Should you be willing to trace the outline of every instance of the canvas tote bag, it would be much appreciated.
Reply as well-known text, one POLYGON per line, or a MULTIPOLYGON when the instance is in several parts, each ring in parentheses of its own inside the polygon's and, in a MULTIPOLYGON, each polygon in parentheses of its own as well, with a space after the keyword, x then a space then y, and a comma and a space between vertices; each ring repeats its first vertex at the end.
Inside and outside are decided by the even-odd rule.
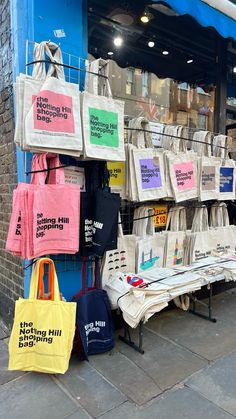
POLYGON ((76 304, 74 303, 61 301, 57 277, 54 264, 52 260, 48 258, 42 258, 35 263, 32 271, 29 296, 29 300, 21 298, 15 302, 15 308, 14 321, 9 343, 9 370, 13 370, 34 371, 53 374, 57 373, 64 374, 68 369, 74 334, 75 330, 76 310, 76 304), (45 265, 49 265, 49 285, 52 296, 51 300, 41 300, 37 299, 39 283, 40 271, 45 265))
POLYGON ((191 233, 188 237, 188 243, 186 244, 188 251, 188 257, 186 258, 189 264, 199 261, 210 256, 211 256, 213 248, 215 247, 215 240, 214 236, 210 234, 208 222, 208 214, 207 209, 204 205, 203 207, 195 209, 195 213, 194 215, 191 233))
POLYGON ((24 74, 20 74, 20 75, 16 77, 16 82, 14 85, 14 89, 16 109, 16 122, 14 134, 14 142, 23 148, 24 119, 23 116, 24 92, 24 83, 26 79, 32 80, 30 81, 36 84, 36 89, 40 87, 43 81, 46 77, 45 63, 41 62, 44 60, 44 52, 45 48, 43 44, 35 43, 34 47, 34 51, 33 58, 34 62, 32 76, 24 74))
POLYGON ((166 193, 164 171, 163 150, 159 150, 151 148, 147 148, 145 149, 133 149, 133 154, 135 174, 138 194, 138 198, 140 202, 150 200, 159 199, 165 197, 166 193))
POLYGON ((218 199, 221 200, 234 200, 235 198, 235 172, 236 174, 235 167, 235 161, 229 158, 228 156, 228 152, 226 152, 226 156, 222 161, 220 168, 220 180, 219 195, 218 199))
POLYGON ((229 225, 229 218, 227 209, 227 205, 223 202, 216 202, 211 206, 210 219, 210 234, 213 238, 214 242, 214 246, 212 252, 215 255, 235 255, 236 247, 236 225, 229 225))
POLYGON ((143 236, 139 237, 137 242, 136 257, 136 263, 137 273, 140 273, 154 267, 162 267, 163 263, 164 255, 165 239, 165 235, 161 233, 155 233, 154 222, 154 210, 152 209, 145 208, 143 212, 142 211, 140 215, 143 217, 148 217, 148 224, 145 218, 141 220, 146 228, 143 229, 143 236))
POLYGON ((106 78, 104 82, 103 96, 98 95, 84 91, 81 95, 82 103, 82 109, 81 109, 83 133, 84 151, 85 157, 104 160, 117 161, 125 161, 124 140, 124 102, 113 99, 108 78, 106 78))
POLYGON ((102 282, 103 288, 106 283, 111 275, 115 272, 122 272, 126 273, 130 272, 132 273, 136 273, 136 256, 137 236, 132 234, 128 235, 124 235, 120 217, 119 219, 118 230, 117 249, 106 252, 103 259, 102 274, 102 282))
POLYGON ((170 178, 175 201, 178 202, 196 198, 198 197, 198 164, 197 166, 198 158, 195 152, 190 151, 185 153, 179 152, 172 156, 168 156, 170 178))
POLYGON ((186 231, 186 210, 183 206, 178 206, 170 209, 167 218, 166 230, 165 235, 166 240, 165 243, 165 250, 163 266, 169 268, 183 265, 185 247, 186 231))
POLYGON ((221 162, 219 158, 213 157, 202 156, 199 160, 199 200, 202 201, 210 200, 219 198, 220 176, 220 166, 221 162))
POLYGON ((25 117, 24 122, 25 134, 24 132, 25 144, 28 147, 43 147, 55 149, 62 149, 80 151, 82 147, 81 122, 80 117, 80 94, 77 85, 65 82, 64 75, 59 65, 55 64, 55 61, 61 63, 62 61, 60 50, 56 44, 43 42, 47 56, 55 65, 49 66, 49 70, 46 78, 38 89, 31 80, 26 79, 24 86, 24 113, 25 117), (52 53, 56 49, 56 60, 52 53))

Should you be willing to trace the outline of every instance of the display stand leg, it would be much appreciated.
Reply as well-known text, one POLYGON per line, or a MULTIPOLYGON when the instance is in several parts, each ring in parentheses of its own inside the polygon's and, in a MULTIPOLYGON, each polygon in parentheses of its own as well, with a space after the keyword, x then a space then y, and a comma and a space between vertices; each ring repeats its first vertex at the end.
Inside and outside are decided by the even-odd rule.
POLYGON ((119 335, 119 339, 123 342, 125 343, 141 354, 144 354, 143 345, 143 323, 144 322, 140 321, 139 326, 139 341, 137 346, 132 340, 131 338, 130 329, 129 327, 125 322, 124 327, 124 334, 123 336, 119 335))
POLYGON ((192 308, 190 309, 189 310, 190 313, 207 320, 212 322, 215 323, 217 322, 216 318, 212 317, 212 284, 210 284, 209 287, 208 303, 203 303, 205 302, 200 301, 192 294, 189 295, 192 304, 192 308), (196 303, 208 309, 208 315, 203 314, 197 311, 196 308, 196 303))

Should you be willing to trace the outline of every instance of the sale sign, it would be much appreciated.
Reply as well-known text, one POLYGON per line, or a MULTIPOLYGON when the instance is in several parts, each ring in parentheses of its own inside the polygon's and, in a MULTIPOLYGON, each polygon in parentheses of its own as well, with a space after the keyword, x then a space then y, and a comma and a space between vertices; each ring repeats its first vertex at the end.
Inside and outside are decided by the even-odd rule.
POLYGON ((155 227, 162 227, 166 226, 168 209, 166 205, 161 205, 153 207, 154 211, 154 223, 155 227))

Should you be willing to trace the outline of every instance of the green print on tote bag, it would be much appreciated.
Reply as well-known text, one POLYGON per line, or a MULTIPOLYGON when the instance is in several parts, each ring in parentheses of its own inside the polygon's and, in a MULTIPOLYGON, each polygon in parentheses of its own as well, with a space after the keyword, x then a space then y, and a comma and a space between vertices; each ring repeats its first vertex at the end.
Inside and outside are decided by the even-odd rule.
POLYGON ((115 148, 119 147, 118 128, 118 113, 106 111, 101 109, 91 108, 89 106, 89 114, 90 136, 90 143, 102 146, 107 146, 115 148))

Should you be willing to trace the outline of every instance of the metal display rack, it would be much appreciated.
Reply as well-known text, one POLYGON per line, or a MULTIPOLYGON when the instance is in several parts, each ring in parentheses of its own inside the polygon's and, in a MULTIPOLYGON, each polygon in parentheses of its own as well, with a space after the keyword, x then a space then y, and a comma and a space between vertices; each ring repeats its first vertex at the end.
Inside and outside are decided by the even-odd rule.
MULTIPOLYGON (((66 81, 77 84, 79 87, 83 82, 86 71, 86 60, 74 55, 62 52, 64 69, 66 81)), ((198 300, 196 293, 189 294, 192 306, 189 312, 212 322, 216 322, 216 319, 212 317, 212 292, 213 284, 210 284, 208 288, 209 293, 207 304, 198 300), (208 314, 206 315, 199 312, 195 309, 197 304, 201 305, 208 310, 208 314)), ((139 206, 144 204, 143 202, 139 203, 133 203, 126 200, 122 200, 121 211, 121 217, 124 233, 129 235, 132 231, 134 209, 139 206)), ((144 352, 143 347, 143 321, 139 322, 138 341, 138 345, 132 340, 129 326, 124 322, 124 335, 119 337, 122 341, 143 355, 144 352)), ((60 255, 60 257, 54 257, 55 262, 60 264, 60 272, 78 271, 79 256, 78 255, 60 255)), ((26 74, 31 74, 32 65, 36 62, 33 61, 33 53, 35 42, 31 41, 27 41, 26 50, 26 74)), ((158 133, 158 135, 168 136, 175 139, 181 139, 189 142, 193 141, 193 131, 190 127, 188 138, 184 137, 177 137, 163 133, 158 133)), ((145 202, 145 205, 150 205, 155 206, 155 204, 164 204, 168 206, 168 208, 175 205, 175 201, 158 201, 145 202)), ((25 151, 25 176, 31 175, 32 171, 30 169, 30 160, 27 153, 25 151)), ((190 202, 180 203, 188 208, 195 208, 200 205, 199 202, 190 201, 190 202)), ((126 131, 132 130, 141 131, 145 134, 156 134, 156 132, 147 130, 137 129, 133 129, 125 127, 126 131)), ((69 165, 72 163, 67 163, 52 169, 45 169, 48 170, 55 170, 69 165)), ((212 150, 214 146, 213 141, 214 135, 212 132, 211 146, 212 150)), ((104 77, 104 75, 97 73, 91 73, 94 75, 104 77)), ((219 148, 228 149, 226 143, 226 147, 218 146, 219 148)), ((74 164, 77 165, 78 161, 74 159, 74 164)), ((25 269, 29 268, 33 264, 29 264, 25 269)), ((45 60, 47 66, 50 62, 45 60)), ((202 141, 198 141, 196 142, 205 143, 202 141)))

